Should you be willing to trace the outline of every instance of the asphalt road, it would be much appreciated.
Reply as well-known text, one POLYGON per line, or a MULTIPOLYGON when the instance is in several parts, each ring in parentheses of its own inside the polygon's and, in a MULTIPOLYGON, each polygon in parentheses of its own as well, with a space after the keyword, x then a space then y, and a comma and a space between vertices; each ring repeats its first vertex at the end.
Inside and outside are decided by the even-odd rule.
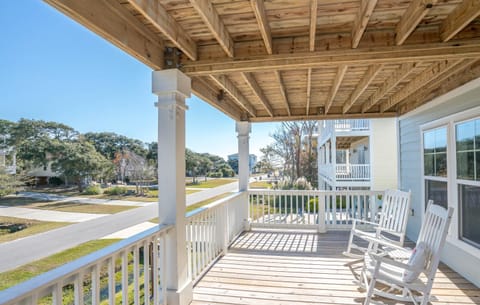
MULTIPOLYGON (((78 223, 13 241, 0 244, 0 272, 4 272, 28 263, 51 255, 63 250, 71 248, 87 241, 94 240, 121 230, 152 219, 158 214, 158 208, 157 204, 151 204, 144 207, 130 210, 78 223)), ((217 195, 238 190, 238 182, 233 183, 187 195, 187 205, 191 205, 217 195)))

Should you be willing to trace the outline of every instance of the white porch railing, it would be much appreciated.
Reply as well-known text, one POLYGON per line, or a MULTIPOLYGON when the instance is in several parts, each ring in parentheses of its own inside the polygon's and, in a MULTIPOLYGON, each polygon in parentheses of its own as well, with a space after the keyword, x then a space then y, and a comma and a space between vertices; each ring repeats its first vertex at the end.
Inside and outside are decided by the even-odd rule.
POLYGON ((304 228, 317 229, 321 232, 330 229, 350 229, 352 224, 351 222, 352 218, 362 219, 368 221, 374 221, 377 214, 377 198, 383 192, 375 191, 290 191, 267 190, 249 190, 249 217, 252 227, 273 227, 304 228))
POLYGON ((336 131, 356 131, 369 130, 370 126, 369 122, 371 122, 367 119, 348 119, 346 120, 335 120, 334 122, 334 126, 336 131))
POLYGON ((150 229, 55 269, 41 275, 23 283, 0 292, 0 301, 1 305, 26 304, 92 304, 150 304, 166 304, 166 286, 161 284, 166 282, 165 238, 172 226, 165 226, 150 229))
POLYGON ((236 194, 220 200, 187 214, 187 252, 189 256, 189 273, 193 282, 196 283, 214 262, 227 250, 228 246, 244 229, 244 220, 240 218, 242 206, 246 204, 247 196, 246 192, 236 194))
POLYGON ((370 164, 336 164, 336 168, 335 172, 336 176, 336 180, 342 181, 346 180, 347 181, 366 181, 370 180, 370 164))

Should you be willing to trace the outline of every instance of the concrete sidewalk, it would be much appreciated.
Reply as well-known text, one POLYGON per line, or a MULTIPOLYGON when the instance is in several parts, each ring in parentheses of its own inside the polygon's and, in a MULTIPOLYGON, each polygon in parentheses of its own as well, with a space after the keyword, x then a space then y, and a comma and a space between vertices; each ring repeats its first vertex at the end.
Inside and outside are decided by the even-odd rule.
POLYGON ((54 222, 81 222, 88 221, 93 219, 110 215, 111 214, 96 214, 84 213, 64 212, 58 211, 37 209, 25 208, 12 207, 0 206, 0 216, 12 217, 54 222))
POLYGON ((52 201, 67 202, 81 203, 92 204, 117 205, 122 206, 147 206, 153 202, 130 201, 124 200, 116 200, 104 199, 81 197, 70 197, 62 195, 50 194, 46 193, 28 192, 19 192, 18 196, 37 199, 42 200, 52 201))

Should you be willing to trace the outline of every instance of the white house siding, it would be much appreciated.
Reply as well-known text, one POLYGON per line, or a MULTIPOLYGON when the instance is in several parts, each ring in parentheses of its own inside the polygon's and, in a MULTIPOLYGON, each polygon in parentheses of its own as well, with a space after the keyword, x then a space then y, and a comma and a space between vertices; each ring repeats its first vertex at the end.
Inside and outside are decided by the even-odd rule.
MULTIPOLYGON (((400 168, 400 188, 403 190, 412 190, 412 206, 415 214, 408 219, 407 236, 413 240, 417 239, 421 224, 422 210, 424 203, 422 188, 423 183, 422 176, 422 134, 420 126, 469 109, 480 106, 480 79, 477 79, 445 95, 434 100, 425 106, 410 114, 400 117, 399 122, 400 168)), ((458 244, 463 242, 457 240, 457 236, 449 236, 442 256, 442 260, 453 269, 467 278, 478 286, 480 286, 480 255, 480 249, 468 250, 458 244)), ((458 225, 454 220, 451 225, 458 225)), ((450 230, 458 231, 451 226, 450 230)), ((458 212, 458 206, 455 206, 456 212, 458 212)))
POLYGON ((371 184, 373 190, 383 190, 389 188, 397 188, 398 182, 397 141, 397 134, 396 119, 392 118, 385 119, 372 119, 370 123, 372 133, 370 139, 371 156, 371 175, 372 179, 371 184))

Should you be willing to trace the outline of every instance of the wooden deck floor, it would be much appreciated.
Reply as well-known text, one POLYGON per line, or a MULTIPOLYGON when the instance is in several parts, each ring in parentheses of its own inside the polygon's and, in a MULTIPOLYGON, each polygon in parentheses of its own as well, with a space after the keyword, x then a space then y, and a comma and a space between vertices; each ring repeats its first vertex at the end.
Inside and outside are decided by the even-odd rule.
MULTIPOLYGON (((352 260, 341 255, 347 245, 348 232, 330 232, 322 235, 311 232, 285 232, 256 230, 244 233, 232 246, 228 254, 219 260, 197 284, 194 288, 194 298, 193 305, 208 304, 296 305, 311 304, 363 304, 365 292, 357 287, 356 280, 360 265, 348 265, 352 260)), ((433 305, 449 304, 453 305, 480 304, 480 290, 442 263, 437 274, 432 292, 435 297, 433 305)), ((399 302, 385 301, 385 304, 406 304, 399 302)))

